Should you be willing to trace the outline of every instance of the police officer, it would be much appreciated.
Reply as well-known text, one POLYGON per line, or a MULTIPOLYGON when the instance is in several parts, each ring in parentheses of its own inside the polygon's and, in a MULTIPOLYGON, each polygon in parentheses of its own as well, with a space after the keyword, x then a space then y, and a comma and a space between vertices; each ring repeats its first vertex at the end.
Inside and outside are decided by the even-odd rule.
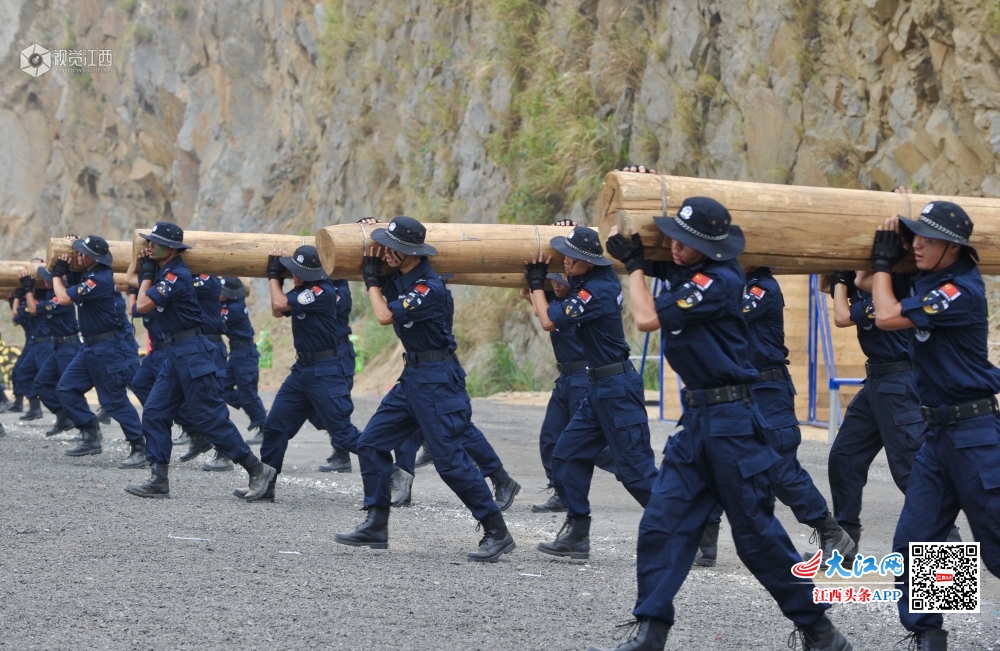
POLYGON ((633 612, 639 623, 638 636, 617 648, 623 651, 661 651, 674 620, 673 600, 690 569, 710 513, 721 503, 729 520, 740 559, 778 602, 784 614, 794 622, 807 650, 846 651, 853 648, 825 616, 826 606, 812 602, 812 584, 789 581, 789 569, 801 560, 779 521, 773 515, 773 495, 768 470, 781 458, 766 441, 762 418, 753 403, 751 386, 759 374, 749 363, 747 347, 748 329, 742 311, 746 277, 735 259, 745 246, 742 231, 731 223, 730 213, 714 199, 696 197, 685 199, 676 217, 655 217, 656 226, 671 240, 672 262, 645 262, 640 236, 627 239, 612 228, 607 250, 625 263, 630 279, 630 306, 639 331, 660 330, 666 358, 684 383, 682 428, 667 443, 661 468, 640 523, 637 550, 638 599, 633 612), (667 289, 654 299, 646 284, 646 271, 667 282, 667 289))
POLYGON ((363 258, 362 271, 375 316, 381 325, 392 325, 404 348, 404 368, 398 382, 386 395, 361 436, 359 456, 365 491, 366 521, 352 532, 335 534, 336 543, 380 549, 388 548, 388 522, 390 502, 390 479, 393 467, 391 452, 420 430, 433 454, 435 466, 445 483, 459 496, 485 531, 478 548, 466 557, 473 562, 493 562, 516 547, 501 512, 461 442, 471 417, 471 401, 465 389, 465 373, 455 355, 456 344, 449 325, 454 314, 445 287, 427 260, 437 251, 425 242, 426 229, 418 220, 402 216, 394 218, 387 228, 374 229, 370 237, 380 245, 363 258), (383 260, 394 271, 391 276, 381 276, 383 260))
POLYGON ((57 389, 58 382, 69 365, 82 348, 80 337, 75 304, 61 305, 53 289, 52 274, 43 266, 38 266, 37 273, 44 281, 46 289, 43 301, 38 302, 34 299, 29 299, 29 309, 43 318, 49 327, 53 351, 42 365, 35 380, 36 390, 43 404, 56 415, 56 420, 52 428, 45 432, 46 436, 51 436, 70 430, 75 427, 62 406, 57 389))
MULTIPOLYGON (((552 330, 549 334, 559 373, 546 408, 539 436, 540 457, 548 480, 547 489, 554 491, 547 501, 532 505, 532 511, 538 513, 550 512, 554 513, 567 511, 555 489, 552 467, 552 456, 558 439, 586 396, 589 383, 587 372, 587 362, 582 342, 575 327, 571 327, 564 330, 552 330)), ((569 296, 571 289, 568 280, 561 274, 549 273, 547 277, 553 290, 545 293, 550 305, 560 303, 569 296)), ((610 450, 607 446, 594 461, 595 465, 613 474, 617 471, 610 450)), ((530 289, 521 289, 521 296, 530 302, 530 289)), ((566 225, 577 226, 575 222, 558 222, 554 225, 566 225)))
POLYGON ((165 349, 163 365, 144 407, 142 429, 146 439, 146 455, 151 467, 151 477, 142 485, 128 484, 124 490, 139 497, 160 498, 169 497, 168 466, 172 448, 171 425, 179 411, 183 408, 193 428, 232 460, 242 466, 249 474, 249 484, 245 499, 250 502, 261 497, 276 474, 274 469, 260 462, 245 443, 228 415, 228 409, 221 397, 225 363, 219 348, 200 333, 203 316, 194 291, 192 275, 180 254, 191 247, 183 243, 183 230, 171 222, 156 222, 150 233, 141 235, 154 246, 140 257, 140 285, 135 310, 142 315, 155 311, 160 331, 157 346, 165 349))
MULTIPOLYGON (((52 353, 51 335, 47 321, 43 318, 39 318, 30 307, 35 299, 44 300, 45 288, 35 289, 32 276, 28 273, 21 276, 22 287, 19 293, 16 308, 17 319, 14 324, 24 325, 26 334, 30 329, 31 335, 31 345, 24 348, 22 356, 15 365, 15 369, 21 389, 21 394, 29 401, 29 410, 20 417, 21 422, 42 419, 41 405, 35 384, 35 379, 40 368, 52 353)), ((34 258, 32 263, 41 263, 42 259, 34 258)))
POLYGON ((8 297, 12 323, 17 327, 21 327, 25 335, 25 341, 10 373, 12 384, 14 399, 4 406, 3 412, 18 413, 23 412, 23 400, 24 394, 23 377, 19 370, 27 360, 29 351, 32 344, 32 334, 31 330, 33 323, 28 319, 19 317, 19 309, 24 300, 25 294, 23 287, 18 287, 8 297))
MULTIPOLYGON (((297 247, 292 256, 284 256, 283 251, 271 251, 268 264, 268 280, 272 313, 276 317, 290 317, 297 360, 275 397, 262 429, 261 458, 280 474, 289 440, 297 434, 306 420, 314 417, 330 434, 340 448, 357 452, 360 432, 352 423, 353 403, 350 393, 351 382, 344 369, 349 363, 353 370, 353 358, 344 359, 341 347, 348 337, 337 317, 339 306, 334 287, 322 267, 316 248, 310 245, 297 247), (284 275, 291 275, 295 286, 286 294, 282 287, 284 275)), ((274 500, 274 483, 273 479, 264 498, 274 500)))
MULTIPOLYGON (((799 463, 796 454, 802 439, 794 404, 795 389, 787 369, 787 349, 784 344, 783 299, 780 286, 768 267, 747 268, 747 279, 742 302, 742 313, 748 327, 747 351, 750 365, 757 370, 757 377, 751 386, 752 399, 767 423, 765 433, 768 443, 781 457, 769 470, 776 497, 789 506, 798 521, 813 527, 814 535, 811 539, 823 552, 823 563, 829 560, 834 550, 853 561, 856 542, 840 527, 808 473, 799 463)), ((704 566, 715 566, 717 546, 722 509, 720 504, 713 513, 705 529, 694 564, 704 566)))
MULTIPOLYGON (((340 356, 343 360, 344 372, 348 379, 349 386, 353 389, 353 379, 355 374, 356 354, 353 343, 350 339, 351 332, 350 319, 353 306, 351 293, 348 281, 341 279, 329 279, 333 285, 338 307, 337 314, 337 319, 341 329, 347 333, 347 341, 339 345, 340 356)), ((331 441, 332 451, 331 455, 326 458, 327 464, 319 466, 318 471, 325 472, 352 473, 352 464, 349 450, 338 448, 332 435, 328 432, 331 441)))
POLYGON ((55 297, 60 306, 76 305, 84 345, 62 373, 56 388, 62 407, 80 432, 81 442, 65 452, 69 457, 101 454, 100 428, 87 403, 85 393, 95 387, 100 401, 108 413, 118 421, 130 445, 130 456, 118 466, 122 468, 136 467, 144 456, 144 445, 140 420, 127 395, 127 386, 133 367, 135 344, 130 338, 116 302, 117 293, 111 268, 112 258, 106 241, 98 236, 92 235, 86 238, 73 240, 76 263, 85 270, 81 273, 69 273, 69 255, 61 255, 50 270, 55 297))
POLYGON ((580 559, 589 558, 589 533, 591 522, 589 492, 596 460, 606 447, 610 448, 617 472, 616 477, 642 507, 647 504, 656 472, 650 442, 642 379, 629 360, 630 348, 625 338, 621 316, 622 290, 611 260, 605 257, 596 230, 577 225, 567 235, 552 238, 550 245, 565 256, 564 266, 572 290, 560 303, 550 304, 544 290, 549 262, 532 259, 525 267, 533 308, 545 331, 577 329, 588 365, 588 393, 559 437, 554 449, 552 459, 555 486, 567 511, 566 521, 554 541, 538 543, 537 549, 543 553, 580 559))
POLYGON ((266 417, 267 413, 258 394, 259 370, 259 355, 254 340, 255 332, 249 318, 249 311, 246 305, 246 289, 238 277, 225 277, 220 280, 221 315, 225 332, 229 341, 230 352, 227 363, 224 398, 231 407, 243 409, 250 419, 249 432, 260 432, 266 417))
MULTIPOLYGON (((945 541, 960 509, 967 515, 974 540, 979 541, 983 563, 990 572, 1000 577, 1000 414, 995 396, 1000 390, 1000 371, 988 359, 988 314, 984 283, 977 265, 978 253, 969 243, 974 224, 964 209, 952 202, 938 201, 928 204, 917 219, 889 218, 876 234, 872 255, 875 326, 885 331, 915 328, 911 350, 922 414, 927 424, 925 441, 913 463, 903 508, 894 535, 893 550, 906 557, 904 582, 909 583, 909 544, 913 542, 945 541), (903 240, 912 248, 917 268, 913 295, 899 300, 893 290, 891 269, 904 255, 903 240)), ((941 615, 910 612, 908 586, 904 586, 898 605, 901 622, 911 633, 912 642, 922 651, 944 651, 948 645, 941 615)))

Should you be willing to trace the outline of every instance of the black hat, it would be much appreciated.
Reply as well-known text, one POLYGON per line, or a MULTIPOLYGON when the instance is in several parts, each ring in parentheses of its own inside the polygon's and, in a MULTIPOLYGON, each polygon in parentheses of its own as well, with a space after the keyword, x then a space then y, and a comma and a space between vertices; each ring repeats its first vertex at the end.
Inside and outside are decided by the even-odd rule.
POLYGON ((232 300, 239 300, 244 299, 246 295, 246 291, 241 281, 238 277, 224 277, 220 279, 221 290, 221 294, 232 300))
POLYGON ((554 249, 568 257, 586 261, 598 266, 608 266, 614 264, 611 259, 604 257, 602 248, 597 231, 584 226, 575 226, 566 237, 558 236, 551 239, 550 244, 554 249))
POLYGON ((976 249, 968 244, 973 231, 973 223, 964 209, 954 203, 945 201, 938 201, 927 204, 922 211, 919 219, 913 220, 900 217, 899 224, 904 227, 901 233, 906 240, 911 243, 915 234, 926 238, 942 240, 962 245, 978 263, 979 259, 976 249))
POLYGON ((407 216, 398 216, 393 219, 386 228, 375 229, 371 234, 371 238, 381 245, 406 255, 423 256, 436 255, 437 251, 434 247, 424 243, 427 229, 417 220, 407 216))
POLYGON ((108 265, 112 265, 112 257, 106 240, 99 236, 91 235, 85 238, 74 240, 72 246, 74 250, 87 256, 94 260, 98 263, 108 265))
POLYGON ((174 249, 183 250, 189 249, 192 247, 183 243, 183 229, 176 225, 170 222, 158 222, 152 227, 150 234, 140 234, 140 236, 150 242, 174 249))
POLYGON ((46 282, 51 282, 53 279, 53 274, 44 266, 38 266, 37 269, 37 273, 42 280, 46 282))
POLYGON ((731 224, 731 216, 728 210, 716 200, 706 197, 690 197, 683 202, 676 217, 660 216, 653 219, 662 232, 672 239, 692 248, 713 260, 720 261, 732 259, 742 253, 745 247, 745 239, 741 228, 731 224))
POLYGON ((546 277, 554 284, 558 284, 570 287, 569 281, 564 277, 560 274, 556 273, 549 273, 546 277))
POLYGON ((324 280, 329 278, 322 266, 316 247, 309 245, 304 245, 297 248, 292 256, 286 256, 280 258, 281 263, 295 276, 307 281, 313 281, 324 280))

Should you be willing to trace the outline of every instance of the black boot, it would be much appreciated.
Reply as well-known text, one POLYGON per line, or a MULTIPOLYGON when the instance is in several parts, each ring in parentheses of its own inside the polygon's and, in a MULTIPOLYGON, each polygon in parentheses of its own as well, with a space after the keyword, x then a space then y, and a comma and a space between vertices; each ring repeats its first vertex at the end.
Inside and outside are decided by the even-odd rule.
POLYGON ((64 409, 59 409, 56 414, 56 420, 53 424, 52 428, 45 432, 45 436, 52 436, 74 429, 75 426, 68 416, 64 409))
POLYGON ((160 499, 169 498, 168 464, 154 463, 150 465, 151 471, 151 476, 145 483, 138 485, 130 483, 126 485, 125 490, 134 495, 141 497, 160 499))
POLYGON ((251 452, 248 456, 238 463, 247 471, 249 477, 248 492, 244 495, 244 500, 248 502, 255 501, 263 497, 271 483, 277 477, 277 471, 272 467, 263 463, 251 452))
POLYGON ((841 524, 841 526, 850 537, 855 544, 855 551, 849 556, 845 556, 845 561, 844 563, 845 569, 853 565, 856 555, 860 550, 860 540, 863 529, 860 525, 846 524, 841 524))
POLYGON ((502 467, 489 476, 494 486, 494 498, 501 511, 507 510, 513 503, 515 496, 520 492, 521 488, 520 484, 511 478, 502 466, 502 467))
POLYGON ((693 564, 697 566, 712 567, 716 566, 718 540, 720 529, 720 523, 710 522, 706 524, 699 546, 699 550, 694 560, 693 564))
POLYGON ((188 450, 180 456, 179 461, 184 462, 191 460, 200 455, 213 449, 212 444, 207 441, 204 437, 196 434, 190 434, 190 444, 188 450))
POLYGON ((14 400, 6 410, 7 412, 14 413, 21 413, 23 410, 23 395, 14 394, 14 400))
POLYGON ((111 424, 111 416, 106 412, 102 406, 100 406, 95 414, 95 417, 100 424, 109 425, 111 424))
POLYGON ((80 430, 81 439, 79 443, 66 451, 65 455, 74 457, 79 456, 95 455, 103 453, 101 448, 99 426, 96 421, 90 427, 80 430))
POLYGON ((210 472, 223 471, 229 471, 234 470, 234 464, 231 460, 216 449, 213 459, 207 462, 202 466, 202 470, 210 472))
POLYGON ((327 464, 319 466, 318 470, 321 472, 352 473, 352 464, 349 450, 334 448, 332 453, 327 459, 327 464))
POLYGON ((31 421, 43 418, 40 400, 36 397, 34 398, 29 398, 29 408, 28 412, 21 416, 18 420, 25 421, 31 421))
POLYGON ((14 403, 7 398, 6 393, 0 390, 0 413, 6 412, 12 407, 14 403))
POLYGON ((842 557, 853 559, 856 553, 856 545, 849 534, 838 524, 831 513, 827 512, 823 519, 808 524, 814 528, 814 534, 810 537, 809 542, 817 545, 822 551, 822 558, 821 569, 826 570, 828 567, 827 563, 831 557, 834 550, 839 551, 842 557))
POLYGON ((636 622, 638 626, 636 636, 613 649, 604 649, 592 646, 588 646, 588 651, 663 651, 665 646, 670 628, 669 624, 665 621, 653 618, 641 618, 636 622))
POLYGON ((501 512, 497 512, 480 521, 484 533, 477 550, 467 554, 467 560, 471 562, 497 562, 502 555, 512 552, 517 547, 506 525, 501 512))
POLYGON ((424 467, 433 463, 433 457, 428 447, 424 445, 421 450, 415 461, 415 468, 419 468, 424 467))
POLYGON ((553 489, 553 494, 548 500, 542 503, 533 504, 531 508, 532 512, 539 513, 553 513, 566 512, 567 508, 563 504, 559 495, 558 492, 553 489))
POLYGON ((916 651, 947 651, 947 645, 948 631, 941 629, 929 629, 921 632, 912 632, 897 644, 908 641, 911 643, 907 648, 916 651))
POLYGON ((148 463, 146 456, 146 452, 145 439, 141 439, 137 441, 129 441, 130 449, 130 454, 126 459, 118 464, 118 468, 123 469, 142 468, 147 467, 148 463))
POLYGON ((578 559, 589 559, 589 533, 591 521, 591 516, 567 516, 567 517, 555 540, 551 542, 540 542, 537 546, 538 550, 547 554, 578 559))
MULTIPOLYGON (((275 495, 276 475, 275 478, 271 480, 265 493, 255 501, 262 502, 268 502, 273 503, 275 500, 275 495)), ((248 488, 237 488, 232 491, 232 494, 239 499, 244 500, 249 490, 248 488)))
POLYGON ((792 636, 798 633, 803 646, 803 651, 853 651, 853 646, 824 614, 817 622, 809 626, 797 626, 792 636))
POLYGON ((390 507, 369 507, 366 520, 353 531, 348 533, 335 533, 335 542, 346 545, 360 547, 368 547, 372 549, 388 549, 388 522, 390 511, 390 507))

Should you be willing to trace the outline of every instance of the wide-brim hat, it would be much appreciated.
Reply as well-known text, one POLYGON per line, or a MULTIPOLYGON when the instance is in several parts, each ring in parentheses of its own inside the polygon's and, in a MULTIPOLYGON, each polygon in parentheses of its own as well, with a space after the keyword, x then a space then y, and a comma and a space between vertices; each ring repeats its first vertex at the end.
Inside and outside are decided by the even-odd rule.
POLYGON ((315 281, 329 279, 320 261, 316 247, 309 245, 304 245, 297 248, 292 256, 285 256, 280 258, 281 264, 295 276, 307 281, 315 281))
POLYGON ((569 281, 560 274, 556 273, 549 273, 546 277, 554 284, 558 284, 570 287, 569 281))
POLYGON ((436 248, 425 243, 426 229, 418 220, 405 216, 400 216, 393 219, 386 228, 375 229, 371 234, 371 238, 378 243, 388 248, 406 255, 423 256, 432 256, 437 254, 436 248))
POLYGON ((42 280, 46 282, 52 282, 53 278, 53 274, 44 266, 37 266, 37 273, 42 280))
POLYGON ((673 217, 665 216, 654 217, 654 221, 659 229, 670 238, 694 249, 712 260, 721 261, 733 259, 742 253, 745 248, 745 237, 740 227, 731 224, 731 217, 727 209, 714 199, 703 197, 693 197, 684 201, 677 215, 673 217))
POLYGON ((953 202, 940 201, 930 203, 924 208, 917 219, 898 218, 901 227, 901 234, 908 243, 912 243, 913 237, 917 235, 930 239, 935 239, 960 244, 978 263, 979 259, 978 252, 968 243, 973 230, 972 222, 965 210, 953 202))
POLYGON ((221 294, 232 300, 241 300, 246 298, 246 289, 238 277, 225 277, 220 280, 220 286, 221 294))
POLYGON ((164 246, 168 248, 179 250, 186 250, 193 247, 183 243, 183 229, 176 225, 170 222, 157 222, 153 227, 150 233, 146 234, 140 233, 140 236, 150 242, 164 246))
POLYGON ((600 243, 597 231, 584 226, 575 226, 567 236, 555 236, 550 241, 550 246, 567 257, 586 261, 598 266, 611 266, 614 262, 603 255, 604 251, 600 243))
POLYGON ((98 236, 91 235, 85 238, 73 240, 72 247, 74 250, 87 256, 94 260, 100 264, 111 265, 113 261, 113 257, 109 250, 106 240, 98 236))

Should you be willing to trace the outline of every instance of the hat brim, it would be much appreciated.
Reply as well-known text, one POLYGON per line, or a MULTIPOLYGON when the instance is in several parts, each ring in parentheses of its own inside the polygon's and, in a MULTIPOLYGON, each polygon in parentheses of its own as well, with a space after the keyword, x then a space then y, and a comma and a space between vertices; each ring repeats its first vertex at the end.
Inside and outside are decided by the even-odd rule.
POLYGON ((912 243, 913 237, 917 235, 930 239, 940 240, 961 245, 973 258, 978 264, 979 258, 977 250, 970 245, 957 240, 921 221, 919 219, 915 220, 899 217, 899 223, 901 227, 901 234, 908 243, 912 243))
POLYGON ((282 265, 291 273, 297 277, 307 281, 316 281, 330 279, 323 268, 318 269, 305 267, 296 262, 294 258, 290 256, 285 256, 280 258, 282 265))
POLYGON ((191 249, 191 246, 183 243, 179 243, 162 237, 159 235, 154 233, 144 234, 140 233, 140 237, 150 242, 173 249, 180 250, 184 250, 191 249))
POLYGON ((555 236, 550 241, 550 246, 557 251, 567 257, 585 261, 593 264, 597 266, 609 266, 614 264, 614 261, 602 255, 596 255, 584 252, 570 246, 564 236, 555 236))
POLYGON ((723 240, 707 240, 689 232, 676 223, 674 217, 654 217, 654 221, 659 229, 670 238, 690 247, 716 261, 730 260, 741 254, 745 248, 745 238, 741 228, 735 225, 730 225, 728 234, 723 240))
POLYGON ((99 254, 88 247, 83 239, 78 239, 73 241, 72 248, 76 251, 91 258, 100 264, 111 265, 114 260, 110 251, 106 254, 99 254))
POLYGON ((550 273, 546 276, 549 281, 555 284, 559 284, 568 287, 570 287, 568 280, 564 278, 561 274, 554 273, 550 273))
POLYGON ((37 273, 42 280, 46 282, 51 282, 53 279, 53 274, 44 266, 39 266, 37 269, 37 273))
POLYGON ((433 256, 437 254, 436 248, 426 243, 420 245, 403 243, 392 238, 386 228, 380 228, 373 231, 369 237, 381 245, 393 250, 407 255, 422 256, 433 256))
POLYGON ((220 288, 221 294, 232 300, 243 300, 246 296, 246 291, 245 287, 241 286, 235 289, 223 285, 220 288))

